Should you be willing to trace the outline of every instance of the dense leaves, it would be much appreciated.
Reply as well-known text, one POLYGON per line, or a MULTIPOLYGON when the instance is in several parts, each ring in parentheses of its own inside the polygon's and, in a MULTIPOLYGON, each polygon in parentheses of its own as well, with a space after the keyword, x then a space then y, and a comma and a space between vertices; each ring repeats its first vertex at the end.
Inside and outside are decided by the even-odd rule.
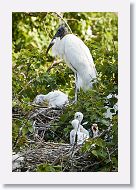
MULTIPOLYGON (((118 95, 118 18, 116 13, 104 13, 100 12, 84 13, 70 13, 61 13, 61 15, 65 21, 69 26, 74 34, 81 38, 91 51, 98 74, 97 84, 95 84, 93 89, 85 93, 81 90, 79 94, 79 99, 77 103, 69 105, 61 116, 59 121, 55 121, 52 128, 53 134, 49 130, 47 133, 48 140, 59 142, 69 143, 69 133, 72 128, 70 122, 73 118, 76 111, 81 111, 84 115, 84 121, 82 122, 89 121, 85 126, 86 129, 91 129, 92 123, 97 123, 100 131, 106 130, 112 122, 112 129, 106 136, 95 139, 91 139, 83 145, 82 152, 90 152, 90 158, 95 162, 93 171, 118 171, 118 154, 117 150, 118 140, 118 123, 117 112, 113 109, 110 110, 114 114, 112 118, 113 119, 104 117, 107 107, 112 108, 117 101, 116 95, 109 99, 106 98, 110 94, 118 95), (91 144, 95 144, 92 150, 91 144)), ((12 19, 13 23, 13 94, 13 144, 15 151, 22 149, 27 145, 27 141, 28 133, 33 134, 32 123, 28 116, 33 108, 31 104, 37 94, 45 94, 53 90, 58 89, 68 94, 71 102, 74 98, 74 74, 63 61, 48 71, 48 69, 55 60, 59 62, 60 60, 53 57, 50 50, 48 57, 45 52, 53 35, 55 34, 57 28, 62 21, 57 13, 13 13, 12 19), (19 137, 21 127, 22 131, 21 137, 19 137)), ((37 171, 61 171, 59 166, 54 167, 43 163, 43 165, 37 167, 37 171)), ((89 165, 87 170, 90 171, 89 165)))

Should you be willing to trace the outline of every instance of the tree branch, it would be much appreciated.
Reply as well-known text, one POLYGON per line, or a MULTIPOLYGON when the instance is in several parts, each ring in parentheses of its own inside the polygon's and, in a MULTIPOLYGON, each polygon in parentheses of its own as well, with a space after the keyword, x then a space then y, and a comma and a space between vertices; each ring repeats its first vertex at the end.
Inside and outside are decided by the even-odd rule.
POLYGON ((70 27, 66 21, 65 22, 65 18, 64 20, 63 17, 56 12, 53 13, 57 15, 57 17, 58 17, 64 22, 72 34, 72 31, 70 27))
POLYGON ((61 63, 63 63, 63 61, 61 60, 57 61, 54 61, 50 67, 48 68, 46 72, 51 72, 49 71, 57 65, 61 63))

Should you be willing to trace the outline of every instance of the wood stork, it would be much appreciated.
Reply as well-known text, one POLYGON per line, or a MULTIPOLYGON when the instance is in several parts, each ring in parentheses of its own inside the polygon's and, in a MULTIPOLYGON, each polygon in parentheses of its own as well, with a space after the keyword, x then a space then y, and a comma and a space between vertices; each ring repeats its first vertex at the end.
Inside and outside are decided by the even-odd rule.
POLYGON ((65 105, 69 103, 68 99, 68 95, 58 90, 54 90, 56 91, 52 91, 45 95, 41 94, 36 96, 36 97, 33 103, 41 105, 43 105, 45 104, 46 101, 48 105, 48 107, 58 108, 56 107, 61 108, 65 105))
POLYGON ((80 125, 78 120, 76 119, 74 119, 71 123, 74 129, 70 132, 70 144, 74 145, 73 144, 75 143, 76 139, 76 134, 77 136, 77 143, 76 141, 77 145, 79 145, 83 144, 84 141, 89 138, 86 134, 81 131, 81 125, 80 125))
POLYGON ((98 125, 97 124, 93 124, 91 128, 92 128, 93 136, 94 137, 95 137, 99 136, 99 132, 98 125))
POLYGON ((80 112, 76 112, 74 116, 74 119, 77 119, 79 121, 80 125, 83 119, 83 114, 80 112))
POLYGON ((84 133, 86 136, 86 138, 89 138, 89 131, 85 129, 81 124, 80 127, 80 132, 84 133))
POLYGON ((79 39, 76 35, 72 34, 69 33, 67 28, 65 25, 61 25, 58 29, 57 32, 50 43, 47 49, 46 53, 48 53, 49 50, 52 46, 52 50, 53 56, 57 56, 64 60, 69 68, 73 69, 72 70, 75 74, 75 103, 77 100, 77 93, 80 88, 81 88, 85 91, 92 87, 94 82, 96 81, 97 73, 93 60, 92 56, 88 48, 81 39, 79 39))
POLYGON ((81 123, 83 119, 83 114, 80 112, 76 112, 74 116, 74 119, 77 119, 79 122, 80 127, 80 131, 87 135, 87 138, 89 138, 89 131, 86 130, 81 124, 81 123))

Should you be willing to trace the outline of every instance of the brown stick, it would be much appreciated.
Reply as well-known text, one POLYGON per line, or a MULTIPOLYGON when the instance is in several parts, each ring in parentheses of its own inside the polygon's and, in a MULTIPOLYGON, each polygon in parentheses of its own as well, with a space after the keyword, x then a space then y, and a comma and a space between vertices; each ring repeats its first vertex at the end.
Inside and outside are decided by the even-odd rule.
POLYGON ((59 61, 54 61, 51 66, 47 69, 47 72, 51 72, 49 71, 57 65, 61 63, 63 63, 63 61, 61 60, 59 61))

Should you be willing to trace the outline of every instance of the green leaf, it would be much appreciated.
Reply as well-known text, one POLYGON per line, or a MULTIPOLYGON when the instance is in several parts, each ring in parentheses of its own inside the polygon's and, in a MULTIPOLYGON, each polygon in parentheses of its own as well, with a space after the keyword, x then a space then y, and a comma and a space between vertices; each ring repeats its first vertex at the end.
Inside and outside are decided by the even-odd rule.
POLYGON ((22 130, 23 135, 26 135, 28 132, 28 128, 27 127, 23 127, 22 130))
POLYGON ((33 127, 31 126, 28 127, 29 132, 33 133, 34 131, 33 127))
POLYGON ((95 144, 100 147, 105 147, 106 145, 105 141, 100 138, 98 138, 95 140, 95 144))
POLYGON ((98 157, 98 151, 94 150, 91 151, 94 156, 98 157))
POLYGON ((54 166, 47 164, 40 164, 39 166, 38 164, 36 171, 39 172, 60 172, 61 170, 61 166, 54 166))

